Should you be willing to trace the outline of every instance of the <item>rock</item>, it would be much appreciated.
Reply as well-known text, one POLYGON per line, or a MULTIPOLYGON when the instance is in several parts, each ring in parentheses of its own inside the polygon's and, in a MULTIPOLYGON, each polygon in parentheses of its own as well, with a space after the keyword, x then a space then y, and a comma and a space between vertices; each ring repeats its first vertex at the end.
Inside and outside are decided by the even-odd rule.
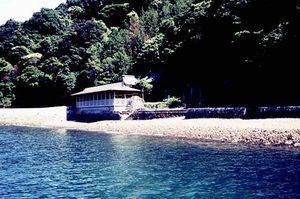
POLYGON ((293 140, 287 140, 283 143, 287 145, 292 145, 294 143, 293 140))
POLYGON ((300 143, 294 143, 294 147, 300 147, 300 143))

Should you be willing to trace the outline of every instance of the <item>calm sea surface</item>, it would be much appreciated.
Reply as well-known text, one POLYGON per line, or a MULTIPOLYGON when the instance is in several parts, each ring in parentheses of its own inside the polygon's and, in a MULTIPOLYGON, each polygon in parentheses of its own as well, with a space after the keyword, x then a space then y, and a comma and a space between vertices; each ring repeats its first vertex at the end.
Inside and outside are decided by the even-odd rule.
POLYGON ((177 198, 300 198, 300 152, 280 149, 270 149, 257 147, 233 146, 163 138, 155 138, 139 136, 127 136, 73 131, 12 127, 0 127, 0 198, 115 198, 168 198, 172 199, 177 198))

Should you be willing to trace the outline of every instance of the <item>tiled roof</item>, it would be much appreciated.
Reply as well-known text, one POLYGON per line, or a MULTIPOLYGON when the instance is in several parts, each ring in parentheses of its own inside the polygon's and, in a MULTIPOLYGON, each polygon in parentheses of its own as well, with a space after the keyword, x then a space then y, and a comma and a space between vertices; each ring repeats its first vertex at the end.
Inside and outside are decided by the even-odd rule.
POLYGON ((91 93, 95 93, 107 91, 122 91, 137 92, 141 92, 140 90, 129 87, 130 86, 126 86, 121 82, 117 83, 109 84, 105 85, 92 87, 87 88, 80 92, 72 94, 72 96, 81 95, 91 93))

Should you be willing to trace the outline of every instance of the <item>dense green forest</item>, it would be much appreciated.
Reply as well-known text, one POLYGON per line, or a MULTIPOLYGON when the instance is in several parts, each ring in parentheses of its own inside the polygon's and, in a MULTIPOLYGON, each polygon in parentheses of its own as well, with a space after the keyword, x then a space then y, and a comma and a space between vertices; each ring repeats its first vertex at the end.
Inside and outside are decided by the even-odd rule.
POLYGON ((299 74, 297 69, 300 65, 300 44, 299 40, 300 14, 300 0, 294 0, 144 0, 69 0, 55 9, 42 8, 40 12, 34 13, 31 19, 22 23, 10 20, 0 27, 0 106, 15 107, 62 105, 70 102, 70 94, 89 86, 99 85, 119 81, 123 74, 132 74, 143 77, 150 76, 155 78, 152 94, 148 96, 148 100, 161 100, 168 95, 181 97, 189 106, 230 106, 299 105, 299 74))

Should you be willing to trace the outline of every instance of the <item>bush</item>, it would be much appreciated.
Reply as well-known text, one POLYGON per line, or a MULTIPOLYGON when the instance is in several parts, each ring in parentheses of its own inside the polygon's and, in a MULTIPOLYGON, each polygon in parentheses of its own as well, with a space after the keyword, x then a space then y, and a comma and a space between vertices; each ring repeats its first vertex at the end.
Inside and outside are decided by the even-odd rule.
POLYGON ((162 102, 147 102, 144 104, 146 109, 151 110, 163 109, 167 108, 166 103, 162 102))
POLYGON ((172 96, 174 97, 167 98, 163 100, 164 102, 167 106, 167 107, 172 108, 176 108, 182 106, 182 102, 179 98, 172 96))

